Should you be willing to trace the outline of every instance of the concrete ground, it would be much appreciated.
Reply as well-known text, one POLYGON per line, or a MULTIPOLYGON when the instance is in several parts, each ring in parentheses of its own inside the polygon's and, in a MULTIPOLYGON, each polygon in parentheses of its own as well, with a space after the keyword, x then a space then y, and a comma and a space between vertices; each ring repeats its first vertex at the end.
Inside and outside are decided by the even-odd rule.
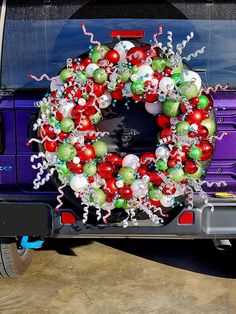
POLYGON ((236 242, 235 248, 229 252, 220 252, 216 251, 211 241, 129 240, 106 240, 98 242, 83 240, 55 240, 48 243, 44 249, 36 252, 31 267, 22 277, 16 280, 1 280, 0 285, 0 314, 23 313, 53 313, 106 314, 156 314, 179 313, 183 314, 206 313, 232 313, 236 313, 236 242))

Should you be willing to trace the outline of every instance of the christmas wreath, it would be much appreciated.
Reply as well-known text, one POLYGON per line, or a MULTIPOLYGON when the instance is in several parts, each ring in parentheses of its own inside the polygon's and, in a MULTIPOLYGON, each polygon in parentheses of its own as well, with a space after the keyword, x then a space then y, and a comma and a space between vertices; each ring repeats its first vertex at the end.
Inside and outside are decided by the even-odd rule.
POLYGON ((129 219, 137 223, 135 216, 140 211, 144 212, 155 222, 160 222, 164 213, 163 209, 179 206, 178 196, 186 196, 191 207, 193 192, 198 191, 207 201, 207 197, 201 187, 201 179, 213 154, 213 140, 216 127, 213 110, 213 102, 208 90, 203 88, 200 76, 195 72, 184 66, 184 59, 188 61, 204 51, 204 47, 184 58, 181 57, 182 51, 193 36, 193 32, 173 50, 172 41, 172 33, 168 32, 166 48, 156 38, 162 34, 162 26, 159 27, 159 32, 154 34, 152 44, 136 44, 127 40, 122 40, 118 37, 112 48, 95 41, 92 33, 88 33, 83 23, 84 34, 90 36, 89 52, 86 58, 68 59, 66 66, 57 77, 49 78, 43 75, 51 81, 50 91, 37 105, 40 109, 40 114, 34 128, 39 130, 39 139, 30 139, 41 144, 43 149, 38 155, 33 155, 31 159, 42 158, 42 162, 32 166, 40 171, 34 181, 34 187, 38 188, 52 177, 56 173, 60 181, 57 211, 62 204, 63 188, 70 187, 76 196, 81 199, 84 209, 83 221, 86 222, 90 208, 95 207, 99 219, 103 219, 104 223, 116 208, 122 208, 127 215, 123 222, 126 227, 129 219), (156 116, 157 127, 161 130, 157 135, 156 151, 147 151, 138 156, 134 154, 120 155, 116 152, 109 152, 108 147, 103 137, 106 133, 99 130, 99 122, 103 117, 103 111, 110 106, 115 106, 120 100, 124 100, 128 110, 135 110, 135 106, 143 106, 151 114, 156 116), (130 98, 136 102, 131 108, 129 102, 130 98), (47 174, 42 175, 47 168, 47 174))

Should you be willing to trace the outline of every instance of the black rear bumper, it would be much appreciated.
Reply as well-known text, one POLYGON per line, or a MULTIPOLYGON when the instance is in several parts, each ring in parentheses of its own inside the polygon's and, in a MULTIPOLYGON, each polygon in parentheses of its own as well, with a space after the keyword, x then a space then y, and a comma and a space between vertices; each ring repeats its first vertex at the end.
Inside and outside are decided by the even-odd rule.
MULTIPOLYGON (((209 200, 214 206, 214 211, 209 207, 204 207, 204 203, 198 198, 194 199, 194 224, 190 225, 180 225, 178 221, 179 217, 186 209, 183 210, 165 225, 157 225, 149 220, 138 220, 138 226, 134 226, 130 221, 128 228, 123 228, 122 223, 96 224, 97 225, 85 224, 77 217, 77 222, 73 225, 61 225, 60 212, 54 213, 52 204, 35 202, 0 202, 0 237, 11 237, 27 235, 37 237, 42 237, 71 238, 75 237, 82 238, 174 238, 192 239, 197 238, 216 238, 220 239, 227 238, 236 238, 236 201, 232 199, 217 199, 213 198, 209 200)), ((69 208, 63 208, 62 211, 74 211, 69 208)))

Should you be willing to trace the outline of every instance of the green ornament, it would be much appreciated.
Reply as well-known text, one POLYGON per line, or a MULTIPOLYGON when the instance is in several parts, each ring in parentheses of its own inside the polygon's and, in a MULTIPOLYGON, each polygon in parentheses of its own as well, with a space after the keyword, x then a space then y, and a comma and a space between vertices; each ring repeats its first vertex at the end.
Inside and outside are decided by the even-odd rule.
POLYGON ((163 112, 166 116, 170 117, 174 117, 178 115, 179 111, 180 102, 174 99, 166 99, 163 104, 163 112))
POLYGON ((144 82, 143 82, 139 80, 135 81, 134 81, 131 86, 131 88, 132 92, 136 95, 142 95, 144 92, 144 86, 145 88, 144 82))
POLYGON ((186 177, 188 178, 195 179, 199 179, 201 178, 203 174, 203 170, 201 166, 198 166, 198 170, 193 174, 190 174, 186 173, 186 177))
POLYGON ((181 78, 181 74, 175 74, 170 77, 173 79, 173 80, 176 85, 180 80, 181 78))
POLYGON ((152 65, 151 65, 154 71, 163 72, 167 64, 166 60, 162 58, 154 58, 152 62, 152 65))
POLYGON ((120 175, 122 180, 125 184, 131 185, 136 179, 136 174, 134 169, 130 167, 126 166, 124 167, 122 167, 119 172, 120 175))
POLYGON ((183 179, 185 174, 183 170, 181 169, 183 168, 178 167, 174 167, 176 168, 171 169, 168 171, 172 180, 177 183, 180 183, 183 179))
POLYGON ((73 75, 71 71, 67 69, 63 69, 60 73, 60 78, 62 82, 66 82, 68 78, 72 77, 72 75, 73 75))
POLYGON ((74 130, 74 123, 72 119, 70 118, 63 118, 61 122, 60 123, 60 127, 62 131, 62 132, 69 133, 74 130))
POLYGON ((43 104, 40 108, 40 113, 45 113, 49 108, 48 104, 43 104))
POLYGON ((127 203, 128 202, 124 199, 120 198, 116 200, 114 204, 116 208, 125 208, 127 203))
POLYGON ((192 82, 182 82, 179 87, 179 91, 180 95, 184 96, 185 98, 189 100, 197 96, 198 96, 198 89, 196 85, 192 82))
POLYGON ((199 109, 205 109, 208 105, 208 98, 204 95, 202 95, 197 98, 199 98, 199 102, 197 106, 199 109))
POLYGON ((57 172, 62 174, 66 176, 67 175, 71 172, 70 171, 67 167, 66 163, 64 162, 62 163, 57 166, 57 172))
POLYGON ((83 71, 79 71, 76 76, 76 79, 82 83, 84 83, 87 79, 88 78, 87 74, 83 71))
POLYGON ((213 135, 214 135, 214 134, 216 131, 216 124, 214 119, 210 118, 206 119, 201 122, 201 125, 205 126, 208 130, 209 134, 209 137, 213 135))
POLYGON ((133 65, 131 69, 133 71, 131 72, 135 74, 136 73, 137 73, 139 68, 137 67, 139 66, 133 65))
POLYGON ((84 167, 83 168, 84 173, 89 176, 94 176, 96 174, 97 170, 96 164, 95 163, 91 161, 92 162, 89 162, 85 163, 84 167))
POLYGON ((71 144, 67 143, 62 143, 57 150, 57 155, 60 160, 65 161, 71 161, 77 154, 77 152, 75 148, 71 144))
POLYGON ((161 191, 159 190, 160 189, 154 188, 150 190, 149 193, 149 198, 155 201, 156 201, 160 200, 163 195, 161 191))
POLYGON ((149 190, 153 189, 153 183, 152 182, 148 182, 148 188, 149 190))
POLYGON ((108 148, 105 142, 104 142, 100 140, 97 141, 92 144, 92 145, 95 151, 96 156, 98 157, 102 157, 107 154, 108 150, 108 148))
POLYGON ((107 75, 106 71, 104 69, 100 68, 99 68, 95 70, 93 74, 93 78, 95 82, 99 83, 103 83, 103 82, 107 81, 108 76, 107 75))
POLYGON ((200 159, 202 155, 202 151, 199 147, 195 146, 192 146, 190 149, 188 154, 190 158, 195 159, 195 160, 200 159))
POLYGON ((186 121, 181 121, 177 123, 176 128, 177 133, 181 135, 188 135, 190 126, 188 122, 186 121))
POLYGON ((86 92, 85 91, 82 95, 82 97, 86 100, 90 99, 89 98, 89 94, 86 92))
POLYGON ((122 82, 125 83, 128 81, 131 75, 131 73, 129 69, 123 71, 119 74, 122 82))
POLYGON ((103 59, 108 51, 110 50, 107 46, 103 45, 101 45, 99 49, 98 46, 96 46, 91 50, 89 54, 89 58, 91 58, 95 64, 96 63, 97 63, 99 59, 103 59))
POLYGON ((172 75, 172 79, 173 79, 173 75, 179 75, 180 78, 181 75, 183 70, 183 66, 182 62, 179 62, 177 67, 173 67, 171 74, 172 75))
POLYGON ((93 124, 97 124, 102 118, 102 114, 100 112, 96 112, 95 114, 89 116, 89 118, 92 123, 93 124))
POLYGON ((94 188, 90 195, 90 201, 95 204, 100 206, 101 205, 105 203, 106 199, 106 195, 103 190, 98 188, 94 188))
POLYGON ((158 170, 164 171, 164 170, 168 169, 167 162, 166 160, 161 159, 160 158, 156 164, 156 168, 157 166, 158 170))

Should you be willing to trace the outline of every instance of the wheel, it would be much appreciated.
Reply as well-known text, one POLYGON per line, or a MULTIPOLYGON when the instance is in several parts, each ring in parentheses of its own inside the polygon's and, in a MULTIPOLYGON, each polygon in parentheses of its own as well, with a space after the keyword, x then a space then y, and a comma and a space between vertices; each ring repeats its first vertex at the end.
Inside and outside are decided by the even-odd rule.
POLYGON ((0 277, 9 278, 14 278, 18 277, 26 271, 26 270, 29 266, 32 260, 34 251, 29 249, 18 249, 17 244, 16 242, 13 242, 8 239, 0 239, 0 277))

